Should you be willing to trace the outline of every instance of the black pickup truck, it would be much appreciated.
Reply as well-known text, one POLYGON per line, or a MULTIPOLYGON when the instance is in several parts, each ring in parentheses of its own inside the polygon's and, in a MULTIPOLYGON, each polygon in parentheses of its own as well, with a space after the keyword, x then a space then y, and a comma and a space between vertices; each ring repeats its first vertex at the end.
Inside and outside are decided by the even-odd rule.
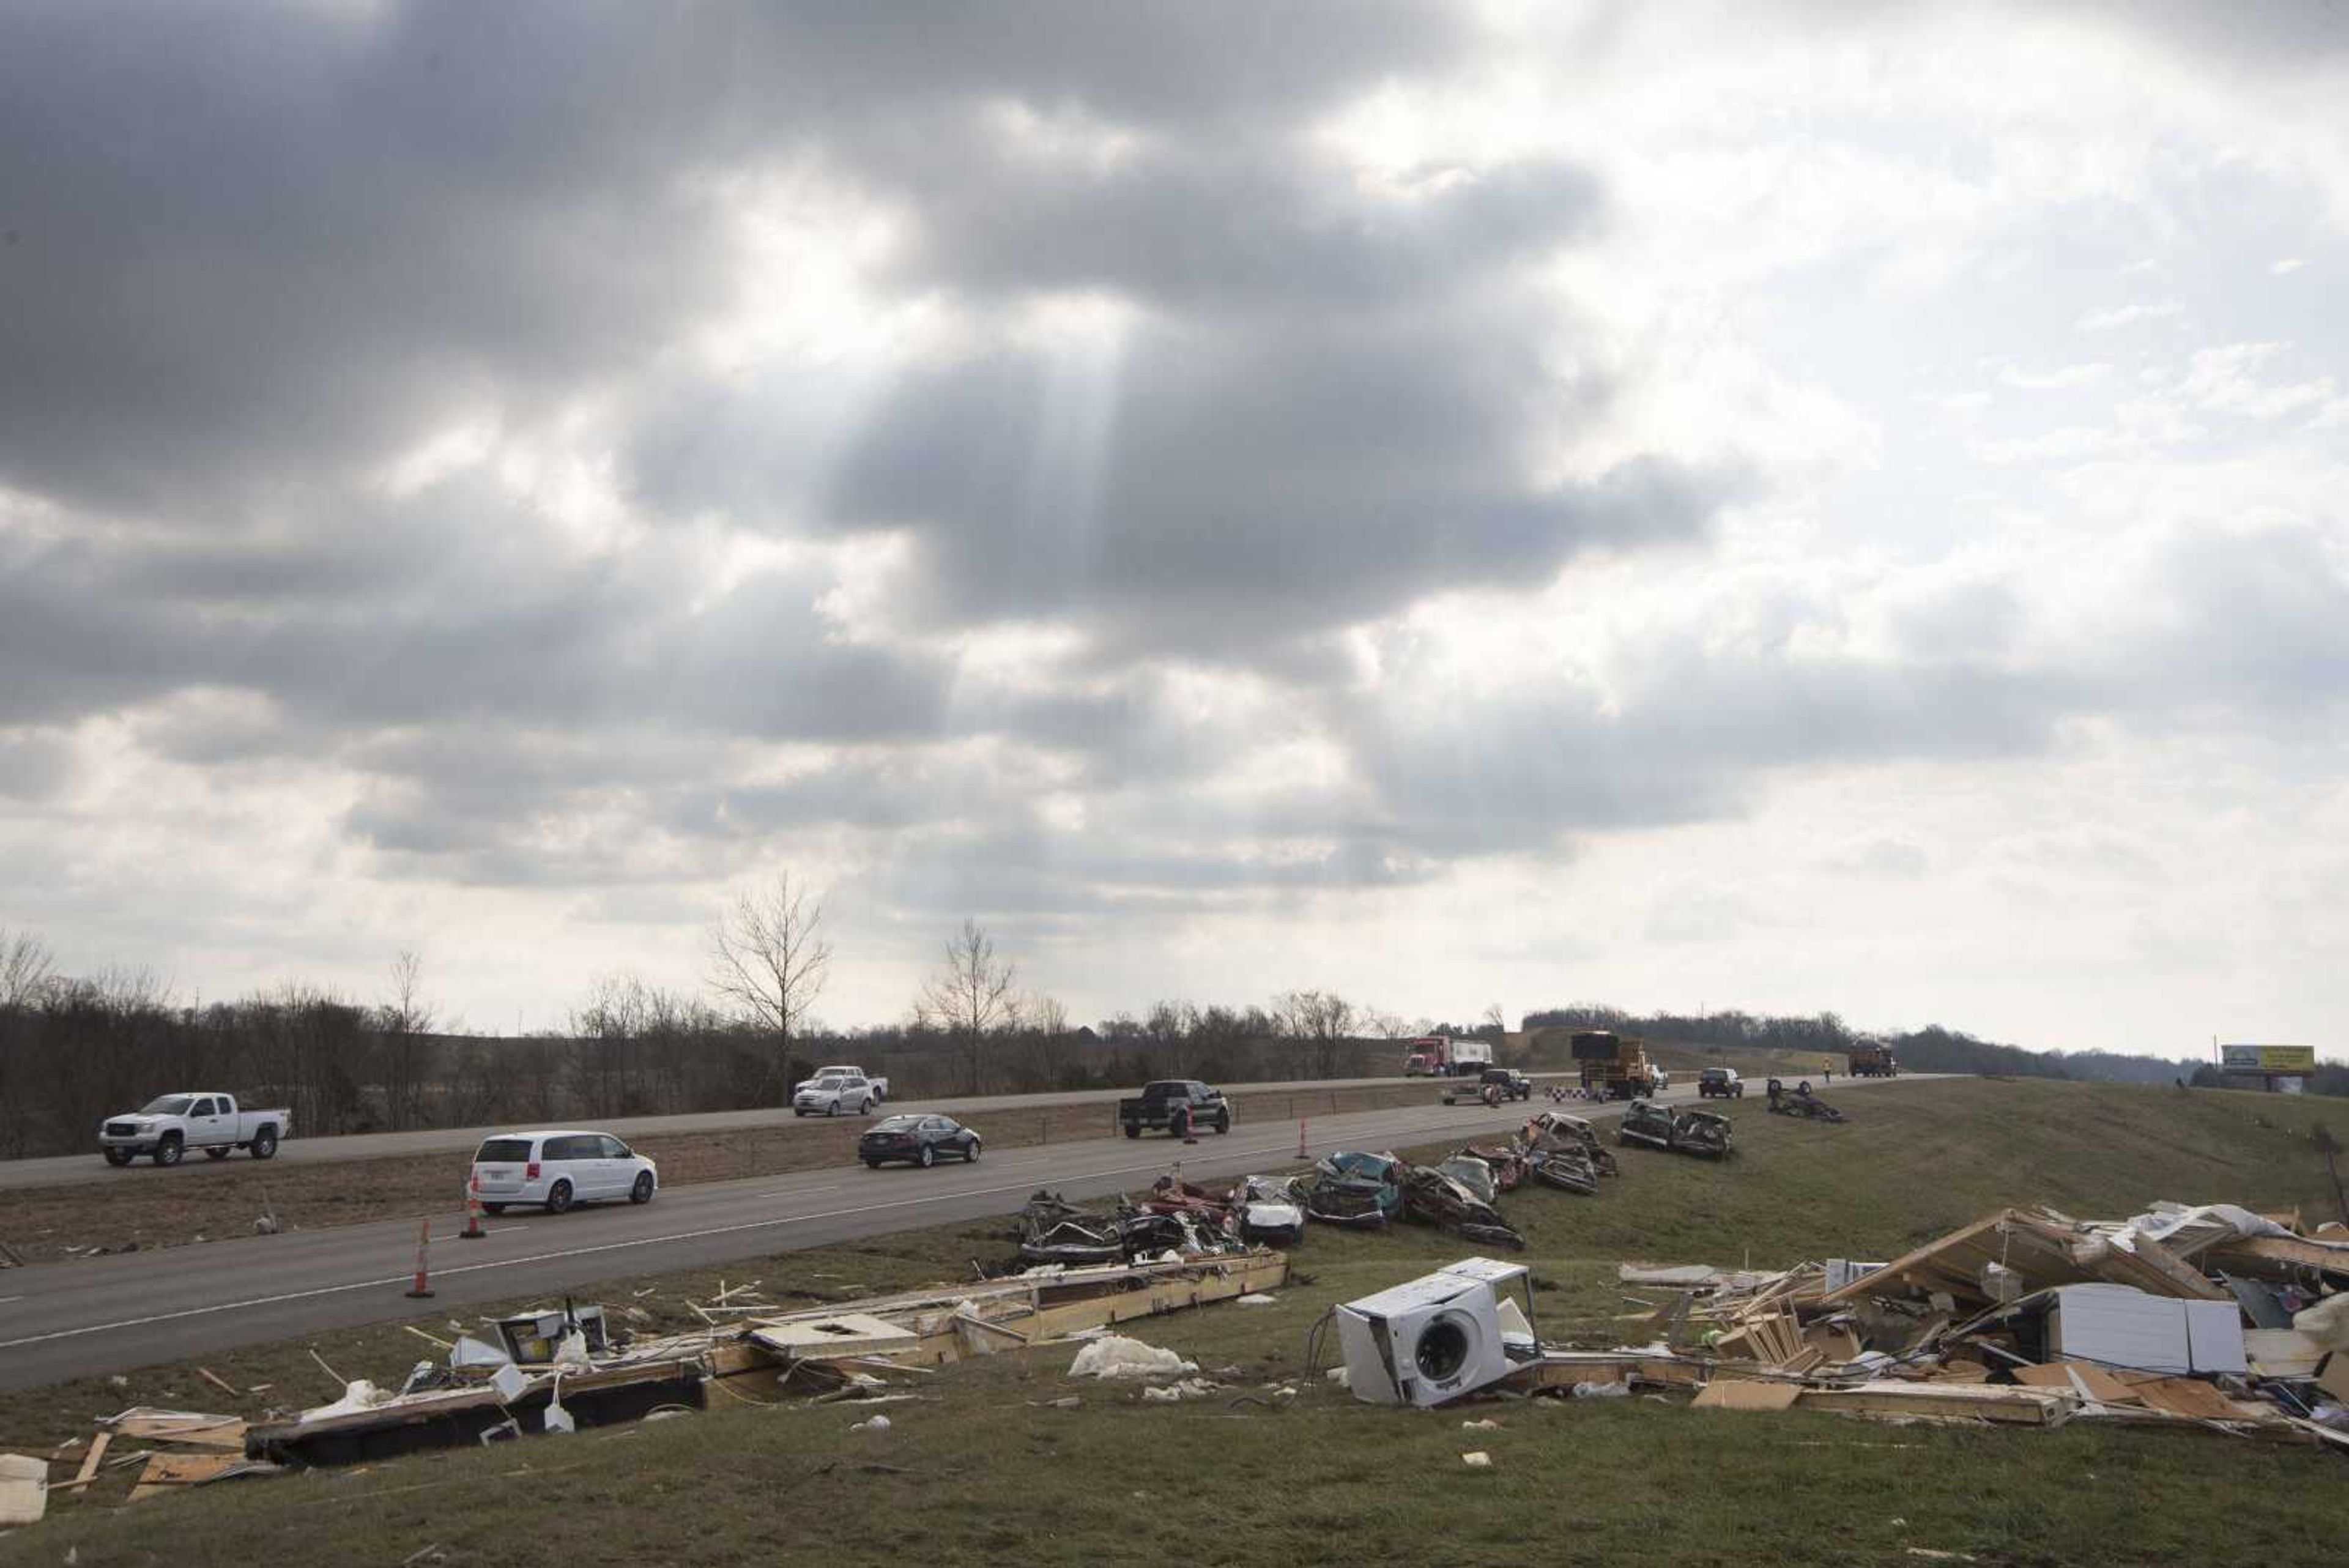
POLYGON ((1141 1096, 1123 1098, 1118 1103, 1118 1120, 1128 1138, 1138 1137, 1144 1127, 1163 1128, 1172 1133, 1179 1132, 1177 1109, 1187 1108, 1189 1129, 1194 1132, 1210 1127, 1218 1134, 1227 1133, 1231 1125, 1231 1109, 1221 1092, 1195 1080, 1168 1080, 1147 1084, 1141 1096))

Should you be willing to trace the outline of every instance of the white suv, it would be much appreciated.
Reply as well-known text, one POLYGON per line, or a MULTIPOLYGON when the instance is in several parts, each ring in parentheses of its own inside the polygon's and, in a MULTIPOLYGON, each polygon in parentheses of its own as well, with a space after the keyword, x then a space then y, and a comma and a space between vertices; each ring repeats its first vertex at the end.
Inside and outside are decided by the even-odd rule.
POLYGON ((496 1135, 485 1140, 477 1151, 471 1168, 471 1189, 492 1216, 516 1203, 543 1205, 550 1214, 560 1214, 579 1202, 625 1199, 639 1204, 650 1201, 658 1188, 656 1162, 634 1152, 616 1137, 590 1131, 544 1130, 496 1135))

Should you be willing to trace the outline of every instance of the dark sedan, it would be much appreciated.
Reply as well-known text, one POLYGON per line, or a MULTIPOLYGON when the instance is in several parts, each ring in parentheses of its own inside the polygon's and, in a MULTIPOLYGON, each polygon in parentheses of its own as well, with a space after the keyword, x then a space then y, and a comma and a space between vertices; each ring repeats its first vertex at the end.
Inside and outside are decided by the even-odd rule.
POLYGON ((903 1160, 926 1168, 943 1155, 975 1162, 982 1149, 978 1134, 947 1116, 936 1115, 894 1115, 884 1119, 859 1138, 858 1156, 871 1168, 877 1168, 885 1161, 903 1160))

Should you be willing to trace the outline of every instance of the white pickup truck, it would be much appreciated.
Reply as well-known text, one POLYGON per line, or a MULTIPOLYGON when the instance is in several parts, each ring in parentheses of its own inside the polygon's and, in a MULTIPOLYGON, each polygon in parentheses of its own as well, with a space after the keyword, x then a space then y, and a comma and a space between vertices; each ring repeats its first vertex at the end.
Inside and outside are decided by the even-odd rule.
POLYGON ((815 1076, 793 1085, 792 1104, 796 1117, 812 1114, 838 1115, 844 1111, 865 1115, 886 1098, 888 1084, 886 1077, 868 1077, 859 1066, 833 1065, 821 1068, 815 1076))
POLYGON ((214 1091, 172 1093, 153 1100, 138 1112, 108 1117, 100 1126, 100 1150, 110 1165, 123 1168, 143 1153, 160 1166, 177 1165, 187 1151, 201 1148, 210 1158, 223 1159, 235 1148, 247 1148, 255 1159, 272 1158, 281 1140, 292 1132, 291 1109, 241 1110, 233 1096, 214 1091))

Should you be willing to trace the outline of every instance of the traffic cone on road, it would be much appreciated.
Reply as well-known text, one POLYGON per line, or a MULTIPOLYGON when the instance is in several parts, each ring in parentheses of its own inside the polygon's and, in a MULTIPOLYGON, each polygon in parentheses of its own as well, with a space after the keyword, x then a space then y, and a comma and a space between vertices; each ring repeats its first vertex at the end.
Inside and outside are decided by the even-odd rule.
POLYGON ((1299 1120, 1299 1142, 1296 1158, 1300 1160, 1308 1158, 1309 1153, 1307 1134, 1308 1119, 1301 1116, 1299 1120))
POLYGON ((405 1294, 410 1298, 431 1298, 435 1293, 429 1283, 429 1218, 420 1221, 419 1241, 412 1286, 405 1294))
POLYGON ((484 1239, 489 1233, 482 1224, 482 1211, 478 1191, 479 1179, 476 1173, 468 1181, 465 1227, 459 1234, 459 1239, 484 1239))

